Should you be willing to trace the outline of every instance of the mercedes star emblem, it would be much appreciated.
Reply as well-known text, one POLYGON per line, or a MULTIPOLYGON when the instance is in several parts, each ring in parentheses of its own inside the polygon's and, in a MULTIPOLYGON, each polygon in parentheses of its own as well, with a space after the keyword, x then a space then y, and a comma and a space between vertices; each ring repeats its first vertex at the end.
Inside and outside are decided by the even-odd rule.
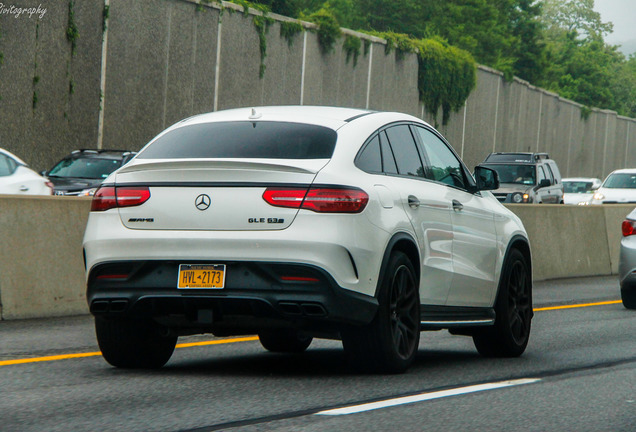
POLYGON ((200 194, 195 200, 195 205, 198 210, 203 211, 207 210, 210 206, 211 202, 211 198, 206 194, 200 194))

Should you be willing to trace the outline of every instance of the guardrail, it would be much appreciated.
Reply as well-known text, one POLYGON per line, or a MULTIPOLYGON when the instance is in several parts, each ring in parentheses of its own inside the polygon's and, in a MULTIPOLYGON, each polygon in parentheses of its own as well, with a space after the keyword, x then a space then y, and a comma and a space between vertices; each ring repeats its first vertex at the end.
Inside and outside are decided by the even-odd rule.
MULTIPOLYGON (((0 204, 0 318, 6 320, 84 314, 88 313, 85 295, 85 280, 82 253, 82 239, 90 207, 90 199, 74 197, 41 197, 1 196, 0 204)), ((570 277, 617 274, 622 219, 633 209, 633 205, 593 206, 535 205, 508 205, 510 209, 521 218, 528 232, 532 247, 534 280, 540 280, 570 277)))

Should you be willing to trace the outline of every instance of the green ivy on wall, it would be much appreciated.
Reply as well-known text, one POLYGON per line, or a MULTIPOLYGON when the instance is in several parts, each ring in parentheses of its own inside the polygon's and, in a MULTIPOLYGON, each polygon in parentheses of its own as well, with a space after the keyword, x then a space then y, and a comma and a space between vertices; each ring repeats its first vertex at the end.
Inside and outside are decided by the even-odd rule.
POLYGON ((324 55, 333 51, 336 40, 342 36, 342 32, 339 23, 333 14, 329 11, 323 8, 310 15, 303 18, 319 26, 316 32, 318 36, 318 41, 322 52, 324 55))
POLYGON ((79 31, 77 26, 75 22, 74 12, 75 2, 74 0, 69 0, 68 7, 68 21, 66 33, 67 40, 71 43, 71 55, 75 55, 77 44, 77 40, 79 37, 79 31))
POLYGON ((348 63, 352 57, 353 59, 353 63, 354 69, 357 64, 357 62, 360 52, 362 44, 361 39, 358 37, 350 35, 346 35, 345 39, 343 43, 343 48, 346 54, 346 62, 348 63))
POLYGON ((269 18, 264 15, 253 15, 253 23, 255 27, 259 37, 259 41, 260 57, 261 60, 259 70, 259 78, 263 79, 266 67, 265 63, 265 59, 267 55, 267 43, 266 36, 269 30, 269 26, 273 23, 273 19, 269 18))
POLYGON ((382 38, 386 41, 385 50, 385 54, 387 55, 394 51, 396 52, 396 60, 403 60, 406 54, 411 53, 417 53, 417 40, 411 39, 407 35, 390 32, 370 32, 371 35, 382 38))
POLYGON ((104 5, 103 11, 102 14, 102 34, 104 34, 106 32, 107 28, 107 24, 109 17, 109 13, 110 13, 109 9, 109 5, 104 5))
POLYGON ((582 106, 580 115, 582 120, 586 121, 588 120, 592 112, 592 108, 591 108, 588 106, 582 106))
POLYGON ((419 39, 411 39, 407 35, 390 32, 372 32, 371 34, 386 40, 385 51, 387 55, 395 50, 397 61, 403 60, 407 54, 413 53, 417 55, 418 61, 418 86, 419 98, 427 110, 436 120, 440 107, 442 111, 442 124, 447 124, 451 113, 459 111, 464 105, 469 95, 476 86, 476 76, 477 66, 475 61, 470 53, 450 45, 444 40, 440 38, 419 39))
POLYGON ((304 31, 304 27, 298 22, 290 21, 284 21, 280 23, 280 36, 286 39, 289 47, 292 47, 296 36, 304 31))
MULTIPOLYGON (((427 39, 412 39, 406 35, 392 32, 371 32, 370 34, 386 40, 385 51, 386 56, 395 50, 396 61, 402 61, 409 55, 416 54, 418 61, 418 86, 419 98, 428 112, 436 118, 441 107, 442 113, 442 123, 447 125, 451 112, 459 111, 476 85, 477 65, 473 58, 468 52, 450 45, 445 40, 436 37, 427 39)), ((301 15, 301 19, 314 23, 317 27, 313 32, 317 33, 319 45, 323 54, 333 53, 336 41, 344 35, 334 14, 325 7, 308 16, 301 15)), ((266 37, 269 26, 275 21, 268 16, 270 9, 266 6, 252 3, 246 0, 233 0, 230 2, 242 6, 244 15, 248 17, 250 8, 262 12, 253 16, 253 22, 259 36, 261 63, 259 70, 260 79, 264 76, 267 51, 266 37)), ((362 39, 352 35, 346 35, 342 46, 348 63, 352 58, 355 68, 362 46, 362 39)), ((292 46, 295 36, 305 30, 299 22, 284 21, 280 23, 280 35, 286 39, 289 46, 292 46)), ((364 56, 368 54, 372 42, 364 39, 364 56)), ((221 14, 226 9, 232 13, 233 9, 224 7, 222 2, 218 2, 221 6, 221 14)), ((212 0, 200 0, 210 4, 212 0)))
POLYGON ((364 54, 366 57, 369 53, 372 42, 372 41, 368 39, 364 39, 364 54))
POLYGON ((34 114, 37 107, 39 97, 38 99, 37 85, 40 81, 40 77, 38 74, 38 68, 37 57, 39 41, 39 20, 36 24, 35 35, 36 44, 35 48, 34 61, 34 65, 32 83, 32 88, 33 92, 32 97, 32 110, 34 114))
MULTIPOLYGON (((255 4, 245 0, 233 0, 229 3, 233 3, 243 7, 243 13, 245 17, 249 17, 249 9, 251 8, 262 13, 252 15, 253 24, 259 37, 260 62, 259 71, 259 78, 263 79, 266 68, 265 61, 267 54, 267 41, 266 36, 269 30, 269 28, 274 22, 273 18, 267 17, 271 10, 267 6, 259 4, 255 4)), ((230 13, 235 12, 230 8, 226 8, 230 13)), ((221 2, 221 13, 225 10, 221 2)))
POLYGON ((443 40, 435 39, 422 39, 416 43, 418 50, 418 85, 420 100, 428 111, 436 117, 441 106, 443 114, 442 124, 446 125, 450 117, 451 111, 459 111, 464 105, 469 95, 476 86, 476 63, 471 54, 463 50, 447 44, 443 40))

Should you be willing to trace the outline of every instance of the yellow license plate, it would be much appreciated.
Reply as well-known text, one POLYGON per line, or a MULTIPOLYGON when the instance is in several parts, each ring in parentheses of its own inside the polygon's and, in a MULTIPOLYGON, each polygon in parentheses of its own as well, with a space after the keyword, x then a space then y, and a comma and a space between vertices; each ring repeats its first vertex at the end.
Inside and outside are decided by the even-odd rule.
POLYGON ((217 289, 224 288, 225 278, 225 265, 217 264, 181 264, 179 267, 178 289, 205 289, 212 288, 217 289))

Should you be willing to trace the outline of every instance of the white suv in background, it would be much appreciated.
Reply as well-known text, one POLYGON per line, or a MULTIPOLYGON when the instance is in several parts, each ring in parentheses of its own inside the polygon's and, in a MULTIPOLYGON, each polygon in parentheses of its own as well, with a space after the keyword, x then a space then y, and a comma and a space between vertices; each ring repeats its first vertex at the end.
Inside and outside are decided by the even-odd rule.
POLYGON ((106 361, 118 367, 160 367, 170 359, 178 336, 209 332, 219 336, 257 334, 266 350, 281 352, 303 352, 315 337, 340 339, 354 364, 376 371, 403 372, 415 359, 421 330, 449 329, 452 333, 472 336, 479 352, 488 356, 521 356, 528 342, 532 315, 531 253, 528 238, 520 220, 485 190, 497 188, 495 171, 478 167, 475 180, 447 142, 431 126, 410 115, 342 108, 295 106, 229 110, 196 116, 180 122, 158 135, 129 163, 108 177, 95 194, 84 240, 88 302, 95 319, 98 342, 106 361))

